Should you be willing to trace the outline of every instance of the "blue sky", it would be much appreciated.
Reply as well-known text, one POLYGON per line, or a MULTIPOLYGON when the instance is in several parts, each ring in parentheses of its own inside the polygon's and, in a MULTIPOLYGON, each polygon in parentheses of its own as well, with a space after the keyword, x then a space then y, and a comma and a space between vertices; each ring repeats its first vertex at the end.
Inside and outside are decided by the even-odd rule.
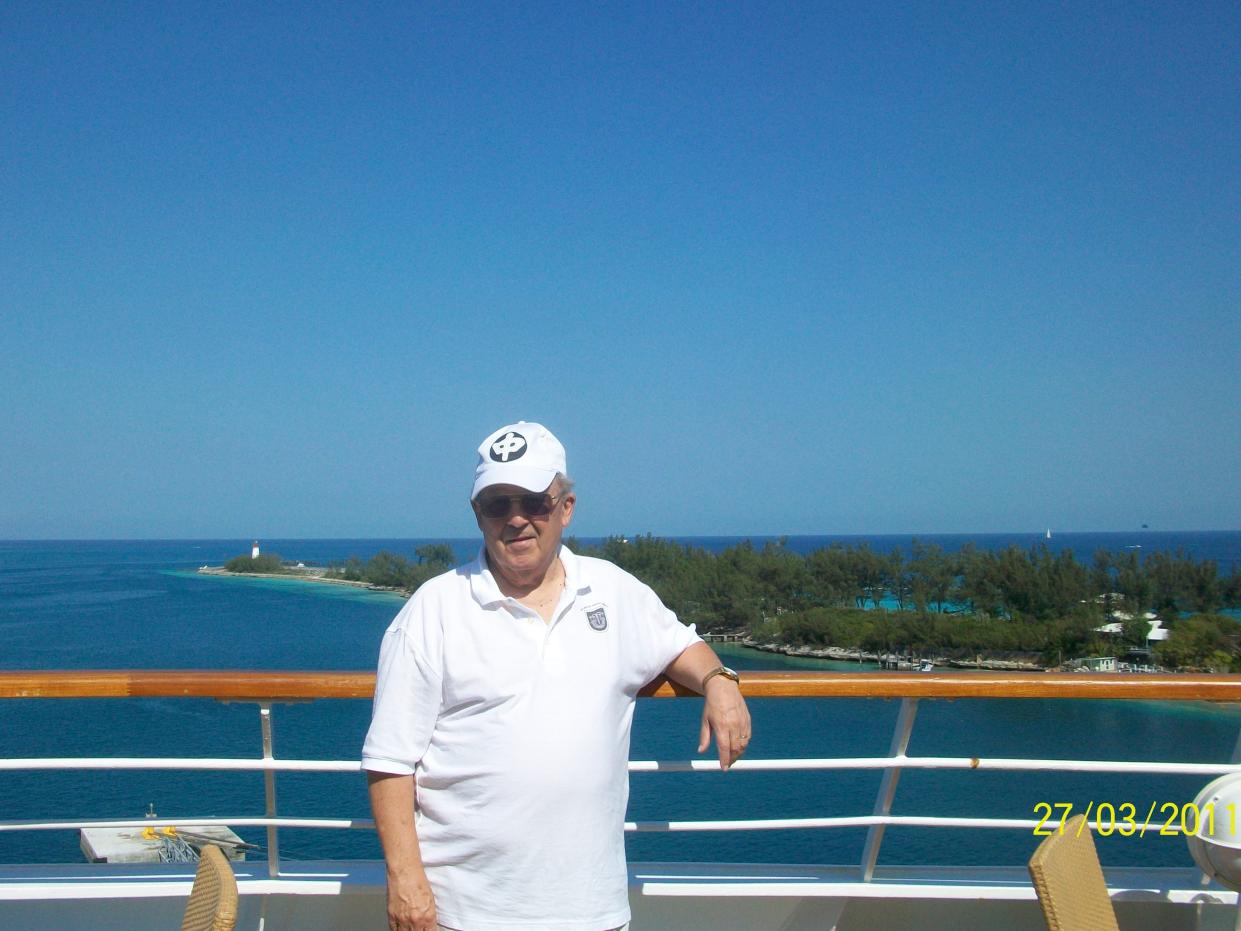
POLYGON ((468 536, 473 449, 487 432, 513 419, 542 420, 564 440, 580 493, 579 534, 869 533, 1241 528, 1241 375, 1241 5, 1107 4, 114 4, 10 2, 0 15, 0 392, 0 537, 468 536))

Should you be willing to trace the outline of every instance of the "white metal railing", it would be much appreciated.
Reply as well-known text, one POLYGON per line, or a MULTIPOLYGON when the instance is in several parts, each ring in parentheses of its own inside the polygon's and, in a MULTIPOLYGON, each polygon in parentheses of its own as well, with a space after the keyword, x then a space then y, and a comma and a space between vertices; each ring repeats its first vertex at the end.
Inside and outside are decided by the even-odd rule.
MULTIPOLYGON (((1031 819, 982 818, 891 815, 891 809, 903 769, 1071 772, 1214 776, 1241 771, 1241 763, 1201 763, 957 757, 910 757, 906 752, 916 716, 917 698, 904 698, 893 731, 890 755, 878 757, 740 760, 732 767, 739 771, 779 771, 882 770, 883 776, 871 815, 812 818, 678 821, 627 821, 624 826, 627 832, 755 831, 797 829, 869 828, 860 868, 864 882, 872 878, 887 827, 910 827, 1031 830, 1048 822, 1031 819)), ((259 701, 262 744, 261 758, 109 757, 0 759, 0 771, 39 770, 167 770, 263 772, 265 809, 263 817, 160 818, 88 820, 0 820, 0 832, 152 827, 190 823, 265 828, 268 872, 273 878, 280 874, 279 832, 280 828, 345 829, 374 829, 372 819, 290 817, 279 815, 276 790, 277 775, 282 772, 358 773, 362 766, 357 760, 300 760, 275 758, 272 701, 259 701)), ((718 772, 719 762, 696 760, 640 760, 628 762, 628 772, 718 772)), ((1181 825, 1174 824, 1161 833, 1182 833, 1181 825)))

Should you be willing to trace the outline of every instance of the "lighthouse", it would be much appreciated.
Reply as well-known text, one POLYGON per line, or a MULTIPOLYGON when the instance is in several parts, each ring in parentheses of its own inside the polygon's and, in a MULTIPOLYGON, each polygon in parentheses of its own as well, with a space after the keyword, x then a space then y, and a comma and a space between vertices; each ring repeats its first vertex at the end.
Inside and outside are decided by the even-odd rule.
POLYGON ((251 559, 257 559, 260 554, 260 548, 259 543, 256 539, 252 544, 251 559))

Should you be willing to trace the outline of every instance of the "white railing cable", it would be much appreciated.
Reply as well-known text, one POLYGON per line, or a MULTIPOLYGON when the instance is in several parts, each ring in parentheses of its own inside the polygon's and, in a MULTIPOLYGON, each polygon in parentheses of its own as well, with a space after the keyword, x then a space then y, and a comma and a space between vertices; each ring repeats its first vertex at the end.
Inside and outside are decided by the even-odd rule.
MULTIPOLYGON (((869 758, 797 758, 741 760, 733 764, 730 771, 809 771, 901 768, 906 769, 966 769, 988 771, 1088 772, 1212 776, 1241 771, 1241 763, 1190 763, 1143 761, 1105 761, 1048 759, 884 756, 869 758)), ((0 770, 189 770, 356 773, 363 771, 359 761, 329 760, 152 757, 148 758, 75 757, 71 758, 0 758, 0 770)), ((719 772, 719 761, 709 760, 629 761, 629 773, 672 772, 719 772)))
MULTIPOLYGON (((626 822, 625 829, 632 832, 672 832, 752 830, 784 830, 889 826, 908 827, 1018 829, 1032 831, 1038 827, 1054 832, 1058 823, 1054 821, 1046 823, 1031 819, 969 818, 876 815, 860 815, 817 818, 728 820, 702 821, 654 821, 626 822)), ((1149 830, 1153 835, 1161 825, 1153 823, 1149 830)))
POLYGON ((34 820, 0 821, 0 832, 28 830, 33 831, 71 829, 122 829, 131 828, 196 826, 285 827, 334 829, 374 829, 374 821, 370 819, 265 817, 206 817, 193 816, 182 818, 101 819, 85 820, 44 821, 34 820))
MULTIPOLYGON (((1037 828, 1050 832, 1057 830, 1059 822, 1027 819, 979 818, 925 816, 862 815, 813 818, 690 821, 626 821, 624 827, 629 833, 785 830, 856 828, 879 826, 938 828, 1022 830, 1032 832, 1037 828)), ((342 830, 374 830, 373 819, 274 817, 193 817, 182 818, 41 821, 33 820, 0 822, 0 832, 93 829, 138 829, 150 827, 220 826, 268 828, 300 828, 342 830)), ((1156 820, 1145 826, 1137 825, 1133 836, 1181 834, 1183 830, 1179 823, 1156 820)), ((1102 824, 1109 833, 1119 831, 1118 825, 1108 822, 1102 824)), ((1088 824, 1094 830, 1099 830, 1101 822, 1091 820, 1088 824)))
POLYGON ((13 758, 0 760, 0 770, 189 770, 356 773, 361 771, 361 763, 356 761, 251 759, 224 758, 13 758))

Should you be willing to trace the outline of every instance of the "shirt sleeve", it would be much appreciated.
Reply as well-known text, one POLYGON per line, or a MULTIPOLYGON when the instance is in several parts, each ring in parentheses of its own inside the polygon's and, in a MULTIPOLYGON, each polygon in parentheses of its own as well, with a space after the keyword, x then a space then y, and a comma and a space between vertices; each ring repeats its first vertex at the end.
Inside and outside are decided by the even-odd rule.
POLYGON ((660 675, 684 650, 702 640, 697 634, 694 625, 683 624, 672 611, 666 607, 652 589, 642 583, 642 591, 640 596, 641 614, 637 628, 639 648, 639 662, 643 684, 650 682, 660 675))
POLYGON ((363 770, 404 775, 412 774, 428 748, 442 702, 442 641, 438 620, 425 611, 423 601, 416 594, 397 617, 384 636, 380 651, 371 724, 362 751, 363 770))

